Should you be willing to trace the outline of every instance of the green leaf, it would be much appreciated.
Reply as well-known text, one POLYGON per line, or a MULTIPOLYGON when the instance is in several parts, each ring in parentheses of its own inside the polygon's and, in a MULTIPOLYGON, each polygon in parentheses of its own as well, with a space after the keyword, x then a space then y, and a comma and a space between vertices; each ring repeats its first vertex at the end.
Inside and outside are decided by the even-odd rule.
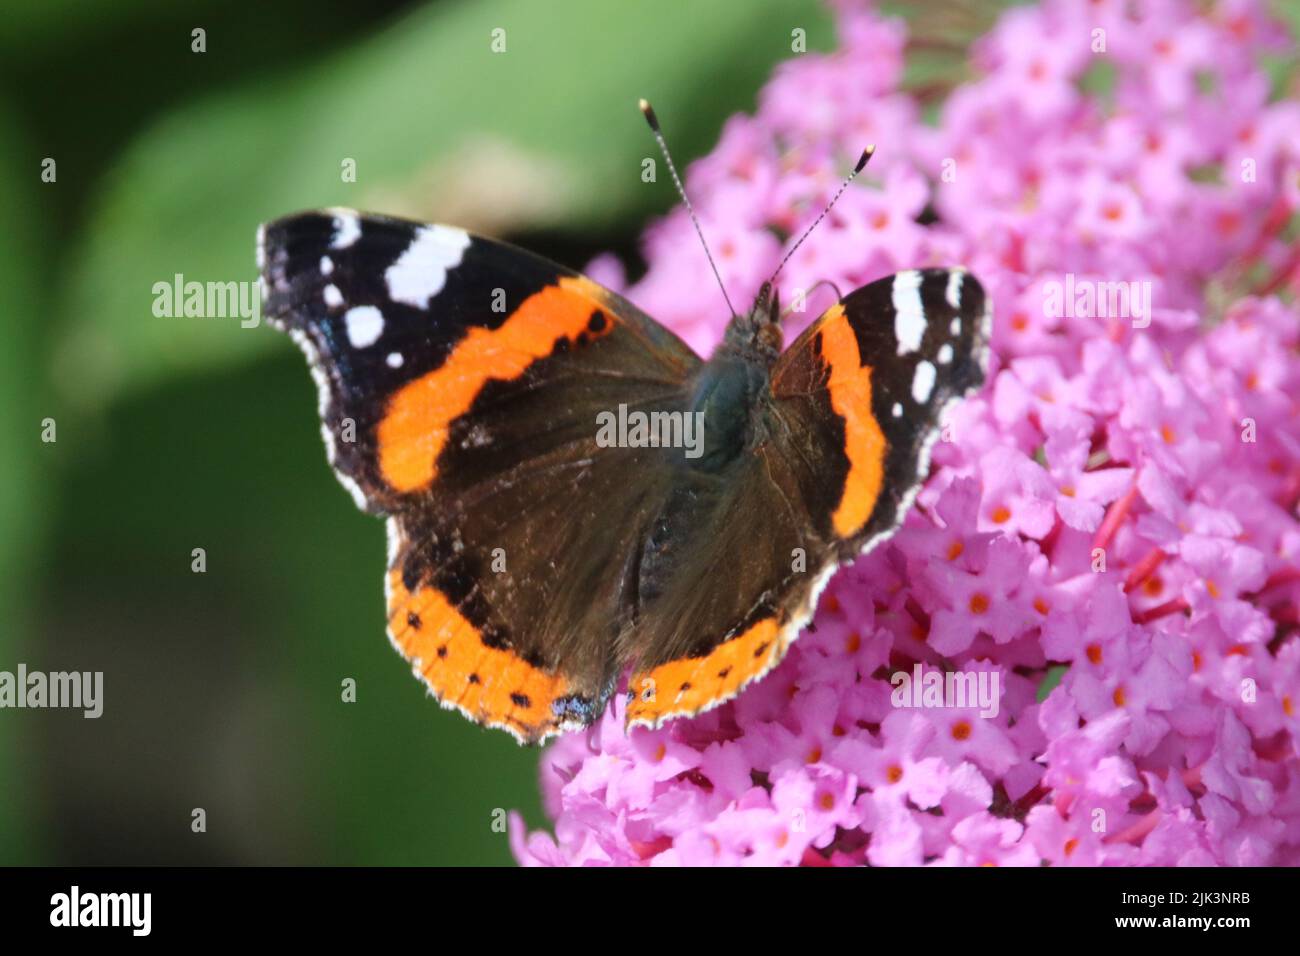
POLYGON ((1049 668, 1046 673, 1037 690, 1036 699, 1038 703, 1043 702, 1060 683, 1068 669, 1068 665, 1058 665, 1049 668))
POLYGON ((639 164, 655 147, 635 106, 638 96, 651 98, 682 161, 711 145, 726 114, 753 106, 753 94, 776 62, 791 55, 791 30, 805 28, 811 48, 830 45, 827 14, 813 1, 747 0, 675 5, 670 12, 651 0, 615 4, 579 0, 556 9, 526 0, 496 0, 427 7, 312 69, 229 93, 172 115, 141 136, 118 163, 77 257, 65 305, 72 320, 63 352, 80 371, 72 397, 89 406, 197 367, 244 359, 285 343, 262 328, 241 328, 238 318, 160 318, 153 316, 153 285, 181 273, 187 281, 253 281, 253 239, 258 223, 298 209, 339 204, 419 218, 448 220, 497 234, 519 228, 603 230, 669 206, 674 199, 666 177, 643 184, 639 164), (357 182, 343 182, 344 160, 356 161, 357 182), (504 30, 505 52, 492 52, 493 30, 504 30))

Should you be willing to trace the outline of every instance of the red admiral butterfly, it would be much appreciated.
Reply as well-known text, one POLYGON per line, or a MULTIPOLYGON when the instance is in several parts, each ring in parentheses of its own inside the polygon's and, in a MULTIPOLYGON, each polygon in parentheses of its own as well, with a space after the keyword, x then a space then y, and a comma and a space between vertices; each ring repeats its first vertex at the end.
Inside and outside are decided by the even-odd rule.
MULTIPOLYGON (((630 667, 627 724, 652 726, 720 704, 775 666, 812 614, 819 591, 836 568, 868 550, 896 528, 920 485, 945 407, 984 382, 990 304, 980 284, 963 269, 901 271, 844 296, 782 352, 777 294, 768 282, 750 312, 732 318, 722 342, 707 361, 625 299, 576 273, 517 248, 453 228, 328 209, 289 216, 265 226, 258 237, 266 316, 304 349, 318 386, 322 427, 331 465, 363 509, 389 518, 388 634, 443 706, 530 743, 595 721, 630 667)), ((657 139, 664 145, 652 112, 642 104, 657 139)))

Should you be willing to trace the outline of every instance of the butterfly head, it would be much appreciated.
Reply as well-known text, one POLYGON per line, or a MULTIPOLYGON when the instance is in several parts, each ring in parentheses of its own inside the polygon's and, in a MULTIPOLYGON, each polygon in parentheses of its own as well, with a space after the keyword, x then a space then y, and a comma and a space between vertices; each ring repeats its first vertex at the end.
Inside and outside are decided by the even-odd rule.
POLYGON ((764 361, 769 365, 775 362, 782 349, 783 339, 780 323, 781 318, 779 293, 773 283, 765 282, 748 313, 735 315, 727 327, 722 346, 723 350, 764 361))

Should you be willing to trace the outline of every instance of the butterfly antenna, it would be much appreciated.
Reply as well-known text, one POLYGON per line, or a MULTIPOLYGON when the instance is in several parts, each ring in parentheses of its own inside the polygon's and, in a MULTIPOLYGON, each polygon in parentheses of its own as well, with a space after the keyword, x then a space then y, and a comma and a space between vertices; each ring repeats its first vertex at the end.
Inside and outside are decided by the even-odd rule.
POLYGON ((830 211, 849 185, 868 163, 875 151, 875 145, 867 145, 853 170, 845 179, 835 194, 822 212, 803 234, 781 261, 776 270, 768 281, 769 286, 773 284, 782 270, 797 250, 822 221, 830 211))
POLYGON ((639 106, 663 155, 677 190, 685 206, 706 254, 708 260, 725 300, 731 316, 735 318, 736 314, 704 237, 699 221, 685 191, 672 159, 655 114, 649 102, 644 99, 639 99, 639 106))

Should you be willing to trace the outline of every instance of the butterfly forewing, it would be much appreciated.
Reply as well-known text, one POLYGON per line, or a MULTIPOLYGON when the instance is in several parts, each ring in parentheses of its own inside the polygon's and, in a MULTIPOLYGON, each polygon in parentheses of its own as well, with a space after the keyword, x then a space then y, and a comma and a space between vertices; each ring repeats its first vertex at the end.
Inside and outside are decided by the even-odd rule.
POLYGON ((896 526, 928 469, 928 455, 948 406, 983 383, 988 352, 990 305, 981 284, 964 269, 924 269, 898 273, 862 287, 835 304, 785 351, 772 372, 776 415, 787 424, 775 433, 789 438, 789 459, 804 466, 799 481, 820 528, 845 543, 844 554, 856 554, 862 543, 896 526), (815 463, 835 473, 834 481, 810 467, 815 448, 835 447, 837 454, 820 456, 815 463))

